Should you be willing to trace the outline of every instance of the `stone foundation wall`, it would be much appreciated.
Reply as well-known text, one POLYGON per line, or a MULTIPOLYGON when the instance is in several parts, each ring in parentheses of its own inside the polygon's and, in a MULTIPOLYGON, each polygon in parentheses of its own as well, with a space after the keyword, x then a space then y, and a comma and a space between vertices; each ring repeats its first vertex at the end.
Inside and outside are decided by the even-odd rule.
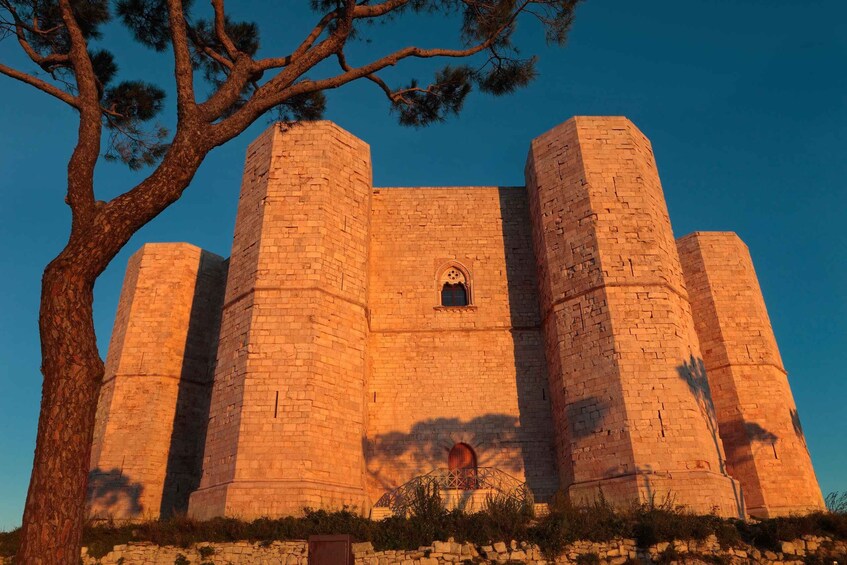
MULTIPOLYGON (((721 563, 734 564, 757 563, 766 564, 843 563, 847 553, 847 542, 814 536, 782 543, 780 552, 764 551, 748 545, 723 549, 713 535, 701 541, 684 541, 662 542, 640 549, 634 539, 618 539, 605 542, 578 541, 567 546, 555 560, 549 561, 537 546, 526 542, 500 542, 482 546, 452 541, 438 542, 413 550, 397 550, 375 551, 369 542, 353 544, 355 565, 435 565, 445 563, 521 563, 539 565, 562 565, 593 562, 612 565, 628 563, 721 563)), ((149 564, 262 565, 268 563, 292 565, 308 565, 308 543, 302 540, 266 543, 260 542, 201 543, 185 548, 138 543, 115 546, 112 552, 98 559, 89 555, 85 547, 82 551, 81 565, 122 565, 149 564)), ((0 558, 0 565, 11 565, 11 558, 0 558)))

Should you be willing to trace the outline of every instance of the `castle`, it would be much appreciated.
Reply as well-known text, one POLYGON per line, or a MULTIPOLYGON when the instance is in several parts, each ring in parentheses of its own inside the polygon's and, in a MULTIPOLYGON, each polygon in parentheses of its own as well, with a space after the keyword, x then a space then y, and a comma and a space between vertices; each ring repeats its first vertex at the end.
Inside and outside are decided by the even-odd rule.
POLYGON ((732 232, 699 232, 674 240, 650 141, 624 117, 574 117, 532 141, 525 171, 526 187, 373 188, 369 145, 328 121, 269 127, 248 149, 230 259, 181 243, 146 244, 130 258, 110 343, 91 454, 90 515, 130 519, 186 512, 197 518, 278 516, 347 505, 376 517, 408 485, 427 477, 444 481, 442 492, 473 500, 478 493, 510 487, 542 503, 561 490, 578 503, 602 495, 616 505, 669 497, 696 512, 769 517, 824 508, 789 386, 747 246, 732 232))

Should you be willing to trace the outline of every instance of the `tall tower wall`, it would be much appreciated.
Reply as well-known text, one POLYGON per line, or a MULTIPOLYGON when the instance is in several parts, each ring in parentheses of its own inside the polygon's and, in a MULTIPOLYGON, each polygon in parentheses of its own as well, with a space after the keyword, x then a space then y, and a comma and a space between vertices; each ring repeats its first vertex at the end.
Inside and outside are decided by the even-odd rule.
POLYGON ((370 295, 368 418, 368 487, 372 500, 420 475, 449 467, 449 452, 459 442, 473 449, 479 467, 495 468, 526 484, 537 502, 548 501, 559 487, 552 454, 553 439, 543 337, 541 332, 527 195, 523 188, 489 187, 419 187, 411 188, 381 188, 374 191, 372 219, 370 295), (471 305, 459 308, 441 305, 442 274, 453 265, 464 270, 471 305))
POLYGON ((711 388, 730 474, 741 482, 749 514, 760 517, 769 517, 824 509, 824 505, 800 425, 799 418, 748 249, 736 234, 729 232, 697 232, 679 239, 678 246, 703 357, 703 362, 711 388))
POLYGON ((198 486, 212 378, 212 369, 227 263, 221 258, 187 243, 145 244, 129 261, 106 362, 105 375, 97 412, 91 463, 89 504, 91 517, 130 519, 166 516, 187 509, 189 493, 198 486))
POLYGON ((365 432, 365 348, 367 337, 366 303, 371 176, 369 146, 330 122, 308 122, 283 130, 278 124, 269 129, 248 148, 226 294, 201 487, 191 498, 189 513, 202 518, 224 515, 246 518, 300 513, 304 507, 328 508, 349 505, 365 508, 363 443, 365 432))
POLYGON ((621 117, 576 117, 533 140, 526 171, 540 281, 540 300, 557 438, 557 458, 562 485, 578 501, 602 494, 616 503, 673 497, 674 501, 700 512, 718 511, 721 515, 738 516, 744 512, 737 483, 728 477, 705 379, 692 364, 700 355, 679 260, 650 143, 630 121, 621 117))

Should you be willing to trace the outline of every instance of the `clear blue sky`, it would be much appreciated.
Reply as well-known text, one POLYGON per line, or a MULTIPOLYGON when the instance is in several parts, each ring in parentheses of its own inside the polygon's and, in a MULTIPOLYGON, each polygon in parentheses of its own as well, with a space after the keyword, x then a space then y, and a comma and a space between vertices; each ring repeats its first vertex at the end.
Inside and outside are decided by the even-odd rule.
MULTIPOLYGON (((387 111, 387 102, 372 84, 355 84, 329 94, 328 117, 372 145, 375 185, 521 185, 529 140, 573 115, 627 115, 652 140, 676 236, 699 230, 735 230, 750 247, 823 491, 847 490, 847 370, 847 189, 847 4, 842 0, 650 0, 590 0, 581 6, 567 48, 547 49, 531 24, 522 29, 524 52, 540 54, 540 78, 528 89, 503 99, 472 94, 461 116, 424 130, 402 129, 387 111)), ((39 344, 36 324, 41 270, 67 240, 69 213, 63 202, 66 164, 77 129, 74 114, 45 95, 0 76, 0 434, 0 530, 18 526, 28 484, 40 397, 39 344)), ((101 352, 105 356, 127 257, 147 241, 187 241, 222 255, 229 254, 245 147, 266 125, 264 121, 209 156, 183 198, 135 236, 100 279, 96 288, 95 317, 101 352)), ((253 17, 263 24, 263 53, 283 54, 315 18, 304 9, 283 12, 292 2, 252 1, 231 2, 237 17, 253 17)), ((169 87, 171 59, 133 46, 122 29, 110 26, 106 35, 118 54, 122 78, 140 78, 169 87)), ((439 46, 450 40, 436 18, 426 18, 415 31, 406 26, 385 28, 373 44, 356 46, 351 53, 352 62, 363 62, 366 54, 406 43, 402 34, 410 32, 426 46, 439 46)), ((98 196, 104 200, 128 188, 141 177, 119 165, 100 162, 96 174, 98 196)), ((0 44, 0 60, 30 70, 9 40, 0 44)), ((165 123, 173 120, 173 104, 167 105, 165 123)), ((405 76, 400 67, 390 77, 405 76)))

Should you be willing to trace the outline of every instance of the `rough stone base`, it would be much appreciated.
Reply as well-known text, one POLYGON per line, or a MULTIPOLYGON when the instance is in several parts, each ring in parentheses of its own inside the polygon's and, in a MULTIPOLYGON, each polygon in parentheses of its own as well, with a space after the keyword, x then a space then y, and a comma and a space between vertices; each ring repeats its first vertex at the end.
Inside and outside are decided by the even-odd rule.
POLYGON ((595 481, 573 484, 568 490, 571 500, 578 504, 592 503, 601 496, 615 507, 625 507, 634 503, 677 506, 682 506, 697 514, 715 514, 722 517, 744 518, 744 504, 739 483, 727 476, 705 471, 679 471, 671 473, 640 473, 595 481))
MULTIPOLYGON (((703 540, 663 542, 641 549, 633 539, 617 539, 605 542, 579 541, 569 545, 554 560, 548 560, 537 546, 522 541, 500 542, 482 546, 452 541, 438 542, 413 550, 397 550, 375 551, 369 542, 353 544, 355 565, 437 565, 447 563, 523 563, 535 565, 566 565, 591 562, 613 565, 628 563, 723 563, 737 565, 753 563, 766 564, 843 563, 847 553, 847 542, 813 536, 782 543, 779 552, 765 551, 746 545, 722 549, 714 535, 703 540)), ((81 565, 118 565, 191 563, 261 565, 267 564, 308 565, 308 542, 296 541, 262 543, 242 542, 218 543, 201 543, 185 548, 136 543, 115 546, 112 552, 100 558, 93 558, 83 547, 81 565)), ((11 558, 0 558, 0 564, 11 565, 11 558)))
POLYGON ((223 516, 249 520, 265 517, 300 516, 308 508, 318 508, 330 511, 346 508, 366 515, 370 508, 369 502, 362 489, 304 481, 289 481, 255 482, 251 481, 242 483, 237 482, 196 491, 191 495, 188 515, 194 519, 206 520, 216 517, 223 516))

